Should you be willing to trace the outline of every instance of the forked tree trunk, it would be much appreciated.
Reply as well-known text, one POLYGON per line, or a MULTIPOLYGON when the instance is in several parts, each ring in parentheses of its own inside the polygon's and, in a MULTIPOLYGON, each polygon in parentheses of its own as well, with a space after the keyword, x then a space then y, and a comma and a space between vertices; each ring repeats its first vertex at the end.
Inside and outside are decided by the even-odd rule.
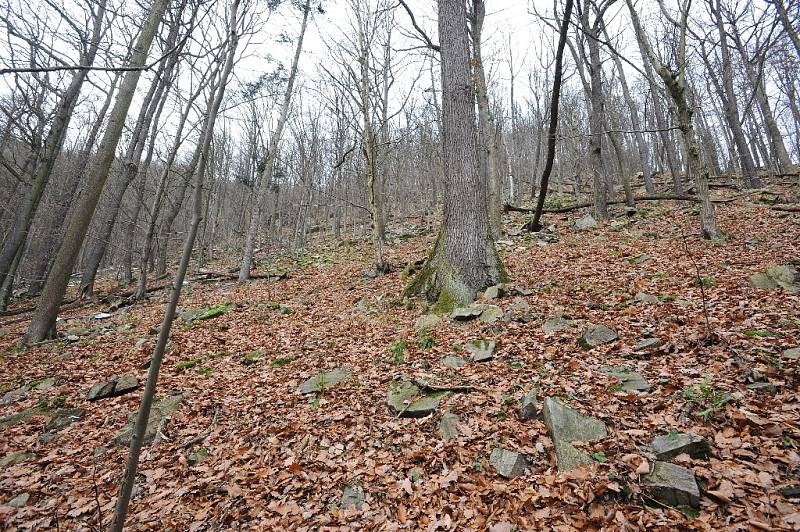
POLYGON ((152 42, 167 6, 168 0, 154 0, 132 53, 128 66, 134 69, 125 74, 104 135, 87 177, 87 185, 81 196, 71 219, 38 303, 35 313, 25 335, 25 343, 32 344, 54 336, 56 318, 79 252, 114 158, 116 149, 123 129, 125 120, 141 74, 140 68, 144 65, 152 42))
POLYGON ((491 285, 508 280, 491 236, 487 211, 487 187, 479 172, 477 156, 477 134, 474 105, 474 92, 470 69, 469 39, 467 34, 465 2, 458 0, 438 0, 438 19, 441 53, 443 150, 445 175, 447 180, 441 229, 431 254, 421 270, 405 290, 405 295, 423 295, 430 301, 438 301, 436 309, 441 311, 471 302, 479 291, 491 285))

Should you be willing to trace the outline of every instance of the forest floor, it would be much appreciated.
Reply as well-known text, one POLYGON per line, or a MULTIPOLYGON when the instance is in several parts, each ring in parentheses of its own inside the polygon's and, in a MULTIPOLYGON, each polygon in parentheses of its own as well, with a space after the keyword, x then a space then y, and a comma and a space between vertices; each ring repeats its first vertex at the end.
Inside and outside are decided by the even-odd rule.
MULTIPOLYGON (((404 265, 424 257, 435 236, 430 232, 391 241, 387 255, 396 271, 374 279, 364 275, 371 257, 366 243, 322 246, 301 257, 262 264, 262 269, 290 268, 286 279, 187 284, 179 307, 184 313, 228 303, 221 316, 176 320, 158 387, 159 398, 183 393, 184 403, 159 426, 157 441, 144 449, 128 520, 131 529, 208 530, 231 528, 274 530, 369 529, 483 530, 600 529, 797 530, 800 526, 800 500, 783 488, 800 484, 800 410, 798 362, 781 354, 800 343, 800 294, 751 287, 749 277, 773 264, 797 264, 800 257, 800 214, 775 211, 744 194, 736 202, 718 204, 718 217, 729 239, 716 245, 701 240, 694 207, 667 202, 642 204, 634 217, 614 207, 611 222, 589 231, 576 230, 573 221, 587 211, 547 217, 560 239, 548 244, 520 234, 500 251, 515 286, 531 292, 521 300, 509 295, 491 302, 514 311, 513 319, 492 323, 443 321, 426 332, 414 326, 425 304, 400 301, 404 265), (693 471, 702 489, 697 513, 654 506, 638 486, 653 459, 647 447, 653 437, 678 430, 706 437, 712 449, 709 459, 675 458, 693 471), (521 420, 516 416, 519 400, 535 384, 540 398, 557 397, 608 425, 609 437, 586 444, 596 463, 567 473, 557 472, 553 445, 543 419, 521 420), (400 417, 386 406, 390 382, 403 375, 474 388, 447 396, 433 415, 417 419, 400 417), (462 355, 465 342, 481 337, 498 342, 494 360, 451 369, 440 360, 450 354, 462 355), (488 462, 496 445, 525 454, 530 462, 526 474, 507 481, 488 462), (653 385, 649 392, 627 392, 600 368, 623 364, 636 369, 653 385), (352 376, 318 394, 302 395, 296 389, 308 378, 335 367, 349 367, 352 376), (575 342, 588 323, 607 325, 620 336, 616 341, 584 351, 575 342), (459 415, 458 437, 445 441, 437 428, 445 412, 459 415), (365 498, 360 509, 342 506, 342 491, 358 484, 365 498), (563 330, 546 333, 543 320, 560 316, 575 321, 563 330), (644 354, 633 348, 646 335, 662 339, 663 346, 644 354), (708 323, 717 340, 707 342, 701 282, 705 288, 708 323), (778 389, 749 389, 749 381, 766 379, 778 389), (660 302, 635 301, 638 292, 657 296, 660 302)), ((137 406, 142 390, 89 403, 85 394, 95 384, 123 374, 144 380, 168 293, 162 290, 146 303, 121 308, 100 319, 109 306, 89 305, 64 311, 58 327, 72 337, 22 350, 16 347, 27 322, 0 319, 0 391, 7 394, 0 411, 0 528, 94 530, 108 525, 128 450, 111 442, 137 406), (45 424, 66 406, 85 409, 83 418, 59 430, 45 424)), ((518 227, 522 218, 506 217, 507 227, 518 227)))

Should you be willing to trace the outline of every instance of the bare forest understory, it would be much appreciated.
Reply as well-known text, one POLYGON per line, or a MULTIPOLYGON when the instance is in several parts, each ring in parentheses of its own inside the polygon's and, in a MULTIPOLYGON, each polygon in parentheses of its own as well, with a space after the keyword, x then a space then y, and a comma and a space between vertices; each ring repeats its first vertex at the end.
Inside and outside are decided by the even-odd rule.
MULTIPOLYGON (((800 410, 797 347, 800 342, 800 293, 752 286, 750 277, 775 265, 797 266, 800 259, 800 216, 771 208, 758 193, 714 191, 735 200, 716 203, 719 223, 729 237, 722 243, 710 243, 699 236, 696 203, 640 202, 636 215, 614 205, 609 223, 581 231, 574 226, 586 209, 544 217, 556 232, 542 240, 525 233, 504 239, 498 247, 514 286, 490 302, 504 315, 463 321, 426 319, 424 302, 399 300, 408 279, 402 271, 430 251, 436 235, 420 226, 392 227, 385 255, 393 270, 372 279, 372 249, 368 241, 331 246, 320 243, 300 258, 259 259, 254 274, 289 272, 281 279, 190 281, 184 290, 157 391, 158 402, 148 445, 143 452, 128 519, 131 529, 185 530, 250 529, 399 529, 462 530, 608 529, 789 530, 800 528, 800 410), (666 461, 691 469, 700 487, 699 510, 660 505, 641 482, 656 462, 651 440, 690 432, 708 441, 708 457, 679 454, 666 461), (559 473, 551 434, 539 410, 552 397, 606 424, 608 437, 573 444, 591 457, 591 465, 559 473), (435 391, 434 406, 417 417, 405 417, 411 404, 392 410, 386 397, 404 378, 418 386, 410 400, 435 391), (492 456, 497 447, 523 455, 526 468, 501 477, 492 456), (606 325, 619 338, 585 349, 578 338, 591 325, 606 325), (484 362, 471 361, 471 340, 494 340, 495 352, 484 362), (647 386, 630 386, 627 375, 610 375, 607 368, 622 366, 638 373, 647 386), (524 417, 519 414, 522 399, 535 386, 537 400, 524 417)), ((136 408, 169 291, 154 291, 149 301, 111 310, 108 303, 70 306, 59 315, 60 339, 22 350, 18 346, 29 315, 0 317, 0 391, 0 523, 9 529, 101 529, 109 523, 128 450, 122 431, 136 408)), ((512 233, 526 220, 519 212, 505 215, 504 228, 512 233)), ((797 187, 771 186, 776 195, 797 196, 797 187)), ((111 289, 110 280, 101 281, 96 292, 111 289)), ((236 264, 215 264, 213 270, 224 271, 236 264)))

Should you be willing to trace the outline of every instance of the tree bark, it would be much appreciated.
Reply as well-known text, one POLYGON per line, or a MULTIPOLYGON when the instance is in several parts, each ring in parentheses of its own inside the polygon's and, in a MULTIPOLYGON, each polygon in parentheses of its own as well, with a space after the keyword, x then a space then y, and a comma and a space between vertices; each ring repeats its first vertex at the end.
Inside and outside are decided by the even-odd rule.
POLYGON ((87 176, 87 185, 80 197, 74 213, 69 222, 65 235, 38 303, 37 309, 25 334, 25 341, 28 345, 54 336, 56 317, 78 254, 110 169, 129 108, 141 74, 140 68, 144 65, 152 42, 167 5, 167 0, 154 0, 132 53, 128 66, 134 68, 126 73, 110 116, 109 121, 90 171, 87 176))

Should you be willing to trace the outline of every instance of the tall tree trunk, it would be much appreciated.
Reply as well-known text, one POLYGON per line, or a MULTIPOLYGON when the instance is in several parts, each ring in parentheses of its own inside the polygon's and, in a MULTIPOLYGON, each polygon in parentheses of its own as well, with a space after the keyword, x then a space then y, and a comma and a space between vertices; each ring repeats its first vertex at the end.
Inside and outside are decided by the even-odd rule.
POLYGON ((310 1, 306 0, 303 6, 303 17, 300 31, 286 88, 284 92, 280 115, 275 128, 272 133, 259 185, 254 189, 255 197, 245 233, 245 238, 238 276, 239 282, 244 282, 250 278, 255 247, 256 235, 261 225, 267 192, 273 185, 273 176, 275 163, 278 155, 279 146, 290 108, 294 85, 308 20, 310 13, 310 1))
POLYGON ((132 69, 125 74, 104 135, 87 177, 87 185, 81 196, 71 219, 38 303, 37 308, 25 335, 25 342, 29 344, 38 342, 55 335, 55 325, 57 314, 78 254, 110 169, 129 108, 152 42, 167 6, 168 0, 154 0, 140 33, 128 64, 132 69))
MULTIPOLYGON (((37 210, 45 188, 50 179, 55 162, 59 155, 84 82, 88 74, 89 69, 79 69, 74 71, 69 85, 57 105, 52 124, 40 153, 36 156, 30 183, 27 187, 21 207, 16 211, 11 232, 0 250, 0 285, 4 285, 7 277, 11 277, 8 286, 12 286, 16 268, 12 272, 12 266, 20 264, 16 258, 20 249, 26 241, 35 214, 37 210)), ((95 59, 103 32, 107 0, 100 0, 94 18, 91 39, 85 52, 80 59, 81 65, 91 66, 95 59)))
POLYGON ((470 69, 469 40, 464 22, 466 18, 465 3, 460 0, 438 0, 438 21, 441 51, 443 148, 445 175, 447 179, 442 226, 431 254, 422 269, 405 290, 405 295, 424 295, 431 301, 438 301, 438 309, 443 310, 471 302, 478 292, 488 286, 507 280, 507 275, 502 265, 491 236, 487 211, 487 187, 478 170, 477 151, 477 132, 475 120, 474 91, 470 69))

